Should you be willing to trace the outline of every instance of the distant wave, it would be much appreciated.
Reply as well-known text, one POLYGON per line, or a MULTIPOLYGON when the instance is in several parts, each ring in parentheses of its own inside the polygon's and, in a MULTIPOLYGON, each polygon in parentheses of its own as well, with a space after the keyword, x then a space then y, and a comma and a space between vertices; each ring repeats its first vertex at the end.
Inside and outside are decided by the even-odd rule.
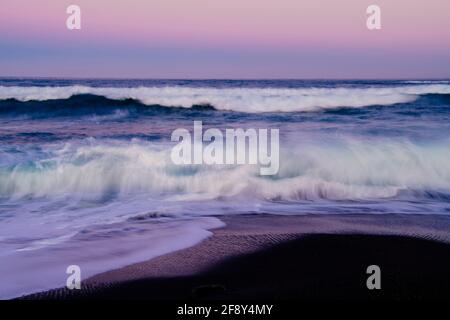
POLYGON ((77 95, 90 95, 100 96, 106 98, 103 102, 116 101, 115 103, 140 105, 145 106, 159 106, 185 108, 189 108, 202 106, 213 107, 218 110, 223 110, 252 113, 273 112, 294 112, 315 111, 323 109, 350 108, 358 108, 377 105, 384 106, 415 101, 422 95, 435 94, 450 94, 450 84, 428 84, 391 87, 353 88, 289 88, 200 88, 178 87, 135 87, 125 88, 77 86, 43 87, 36 87, 0 86, 0 100, 29 102, 38 101, 65 100, 77 95))
POLYGON ((407 80, 409 81, 404 81, 404 83, 411 84, 450 84, 450 80, 407 80))
POLYGON ((214 110, 213 106, 205 105, 194 105, 189 108, 174 107, 158 105, 146 105, 139 101, 131 98, 116 100, 100 96, 88 94, 77 94, 65 99, 54 99, 38 101, 38 100, 21 101, 14 99, 0 100, 0 115, 25 117, 30 116, 34 118, 86 116, 92 116, 91 120, 117 120, 129 117, 138 114, 156 114, 176 112, 182 109, 183 111, 196 110, 214 110))

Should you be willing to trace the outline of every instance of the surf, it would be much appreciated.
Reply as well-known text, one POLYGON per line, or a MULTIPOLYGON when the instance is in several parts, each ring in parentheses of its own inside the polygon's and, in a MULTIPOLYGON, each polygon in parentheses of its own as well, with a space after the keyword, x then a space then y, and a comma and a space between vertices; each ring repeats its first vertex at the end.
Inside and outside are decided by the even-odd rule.
POLYGON ((94 87, 78 85, 69 86, 36 87, 0 86, 0 100, 13 100, 25 102, 34 101, 64 100, 79 95, 94 95, 117 101, 123 104, 129 104, 149 106, 161 106, 179 108, 189 108, 201 106, 211 106, 218 110, 251 113, 278 112, 305 112, 343 108, 361 108, 369 106, 388 106, 403 103, 413 102, 423 95, 436 94, 450 94, 450 85, 444 84, 426 84, 422 85, 411 85, 380 87, 337 87, 277 88, 268 87, 262 88, 227 88, 174 86, 158 87, 94 87))
POLYGON ((244 198, 248 200, 281 201, 301 201, 380 200, 406 197, 412 200, 439 194, 450 194, 450 149, 448 140, 426 143, 414 143, 405 139, 373 139, 370 143, 347 137, 328 143, 316 141, 285 142, 280 152, 280 167, 277 176, 259 176, 259 166, 249 165, 173 165, 170 158, 172 144, 155 145, 141 141, 129 142, 96 142, 55 144, 37 159, 23 161, 11 160, 0 168, 0 197, 5 201, 38 198, 56 198, 64 197, 87 200, 118 199, 139 194, 166 200, 198 200, 231 198, 244 198))

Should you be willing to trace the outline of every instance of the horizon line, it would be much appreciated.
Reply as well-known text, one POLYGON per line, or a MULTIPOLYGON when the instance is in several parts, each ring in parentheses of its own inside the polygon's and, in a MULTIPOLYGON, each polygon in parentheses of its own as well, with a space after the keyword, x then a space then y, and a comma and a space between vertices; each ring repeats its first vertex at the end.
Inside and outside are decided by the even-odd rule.
POLYGON ((410 77, 388 78, 369 77, 353 78, 332 77, 324 78, 319 77, 289 78, 273 77, 275 78, 240 78, 238 77, 234 78, 222 77, 224 78, 216 77, 206 78, 200 77, 198 78, 194 77, 190 78, 186 77, 180 78, 171 78, 157 77, 153 78, 139 77, 81 77, 55 76, 8 76, 0 75, 0 79, 18 79, 41 80, 114 80, 138 80, 143 81, 147 80, 154 81, 164 80, 165 81, 328 81, 332 80, 337 81, 349 81, 353 80, 360 81, 409 81, 413 80, 424 81, 450 81, 450 76, 446 78, 444 77, 410 77))

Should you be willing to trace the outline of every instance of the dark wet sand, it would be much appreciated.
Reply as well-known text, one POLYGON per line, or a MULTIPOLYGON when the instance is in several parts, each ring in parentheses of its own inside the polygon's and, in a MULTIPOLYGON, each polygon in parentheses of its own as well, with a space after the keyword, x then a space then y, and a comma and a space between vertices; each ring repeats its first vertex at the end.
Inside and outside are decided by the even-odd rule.
POLYGON ((215 230, 213 236, 193 247, 168 254, 150 260, 100 274, 83 282, 82 290, 57 289, 24 297, 31 299, 170 299, 192 301, 238 299, 267 299, 276 301, 294 299, 356 299, 360 300, 385 299, 450 299, 450 217, 436 215, 318 215, 295 216, 251 215, 221 217, 227 227, 215 230), (381 290, 367 290, 367 266, 376 264, 381 268, 381 290))

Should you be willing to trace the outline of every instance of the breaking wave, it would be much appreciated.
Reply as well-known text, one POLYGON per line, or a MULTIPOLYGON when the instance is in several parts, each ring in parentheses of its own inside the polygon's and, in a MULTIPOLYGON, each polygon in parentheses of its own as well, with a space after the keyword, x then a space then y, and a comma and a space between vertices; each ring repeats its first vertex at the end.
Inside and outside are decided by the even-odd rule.
POLYGON ((195 200, 218 199, 226 197, 255 198, 269 201, 332 200, 382 199, 395 197, 422 198, 448 197, 450 193, 450 141, 421 144, 398 140, 364 142, 352 139, 344 139, 331 145, 321 143, 301 145, 282 152, 279 174, 275 176, 263 177, 258 175, 259 169, 255 166, 174 166, 170 160, 170 149, 158 149, 142 143, 80 146, 68 144, 55 149, 44 159, 37 161, 28 161, 0 168, 0 197, 11 199, 62 196, 84 199, 102 199, 106 197, 120 197, 132 194, 144 194, 176 200, 195 200))
POLYGON ((253 113, 270 112, 296 112, 313 111, 346 107, 351 108, 358 108, 377 105, 386 106, 401 103, 406 103, 414 101, 422 95, 435 94, 450 95, 450 84, 425 84, 423 85, 410 85, 393 87, 341 88, 216 88, 172 87, 100 87, 78 86, 36 87, 0 86, 0 100, 25 102, 34 101, 65 100, 77 95, 92 95, 107 98, 104 102, 112 99, 117 103, 140 104, 144 106, 158 106, 188 108, 195 106, 209 106, 219 110, 253 113))

